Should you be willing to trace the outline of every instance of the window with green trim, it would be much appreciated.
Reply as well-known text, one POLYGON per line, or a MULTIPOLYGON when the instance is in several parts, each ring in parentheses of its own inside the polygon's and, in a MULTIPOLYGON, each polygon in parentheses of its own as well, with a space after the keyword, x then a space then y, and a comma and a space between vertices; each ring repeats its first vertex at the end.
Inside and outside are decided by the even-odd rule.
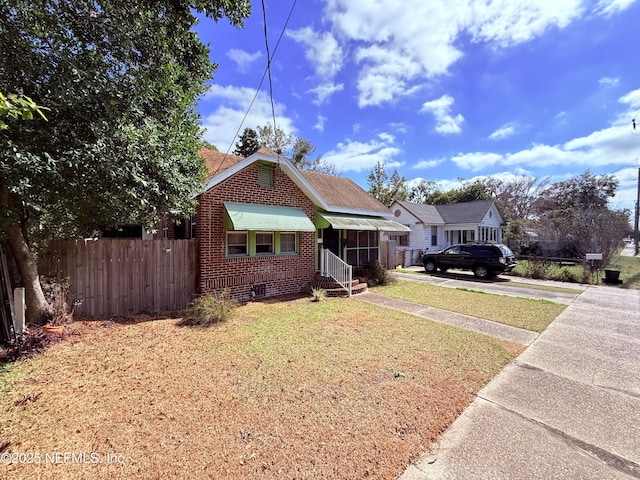
POLYGON ((227 256, 233 256, 248 255, 248 232, 233 231, 229 231, 227 234, 227 256))
POLYGON ((297 236, 295 232, 280 232, 280 254, 290 254, 297 253, 297 236))
POLYGON ((274 254, 274 237, 273 232, 256 232, 256 254, 274 254))

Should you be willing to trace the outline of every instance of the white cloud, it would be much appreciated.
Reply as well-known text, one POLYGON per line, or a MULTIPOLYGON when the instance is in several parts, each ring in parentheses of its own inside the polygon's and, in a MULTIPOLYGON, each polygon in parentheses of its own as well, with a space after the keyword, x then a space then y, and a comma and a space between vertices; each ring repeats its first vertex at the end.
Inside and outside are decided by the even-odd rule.
POLYGON ((317 118, 317 122, 314 126, 313 128, 321 132, 324 131, 324 126, 327 119, 328 118, 320 115, 318 115, 317 118))
POLYGON ((375 138, 367 142, 354 141, 350 140, 338 144, 336 148, 322 155, 322 159, 328 163, 334 165, 338 172, 352 171, 359 172, 373 168, 377 162, 382 162, 386 168, 396 168, 402 165, 402 163, 393 159, 402 152, 400 149, 394 145, 395 139, 392 135, 386 133, 382 133, 375 138))
MULTIPOLYGON (((212 143, 222 152, 226 152, 229 147, 232 151, 237 139, 233 136, 241 134, 244 127, 255 128, 272 122, 271 102, 265 92, 261 91, 251 107, 251 103, 255 94, 255 90, 243 87, 227 86, 222 86, 214 84, 200 102, 205 105, 208 101, 214 101, 217 106, 214 111, 203 119, 203 127, 205 128, 204 139, 212 143), (251 108, 245 120, 245 113, 251 108)), ((296 130, 292 120, 285 115, 285 106, 275 103, 276 125, 286 132, 295 134, 296 130)))
POLYGON ((401 134, 403 134, 407 133, 407 128, 404 122, 391 122, 393 123, 389 123, 389 127, 393 130, 401 134))
POLYGON ((485 152, 472 152, 474 153, 458 154, 451 159, 458 167, 474 171, 477 171, 487 167, 493 166, 495 164, 500 163, 504 160, 503 156, 498 154, 485 152))
MULTIPOLYGON (((379 0, 375 1, 327 0, 323 19, 337 39, 345 44, 353 42, 358 45, 353 56, 361 71, 357 74, 360 106, 379 105, 413 93, 427 81, 448 73, 450 67, 463 55, 458 42, 462 36, 470 35, 473 41, 486 43, 491 47, 504 48, 540 37, 548 28, 564 28, 585 12, 583 0, 498 0, 489 1, 469 0, 379 0)), ((614 3, 619 7, 628 5, 631 0, 611 0, 606 4, 610 9, 614 3)))
POLYGON ((376 46, 365 48, 360 48, 355 55, 356 61, 363 66, 358 78, 359 106, 378 105, 391 101, 397 97, 409 95, 416 91, 420 87, 411 85, 410 81, 418 77, 422 69, 419 64, 412 60, 410 56, 405 55, 399 56, 392 51, 376 46))
POLYGON ((600 85, 609 86, 614 86, 618 84, 619 83, 619 79, 618 78, 610 77, 604 77, 598 80, 600 85))
POLYGON ((623 11, 635 2, 635 0, 600 0, 596 6, 595 11, 606 16, 610 16, 616 13, 623 11))
POLYGON ((308 91, 316 94, 316 101, 313 103, 322 103, 330 96, 337 91, 342 90, 343 85, 334 85, 333 80, 341 69, 343 64, 343 53, 342 49, 333 35, 329 32, 320 33, 312 30, 309 26, 298 30, 287 32, 288 36, 306 47, 305 56, 314 69, 316 76, 322 83, 317 87, 308 91))
POLYGON ((262 57, 262 53, 259 51, 252 53, 247 52, 243 50, 239 49, 231 48, 226 54, 236 65, 237 70, 241 73, 248 73, 252 67, 253 63, 262 57))
POLYGON ((446 160, 442 158, 441 159, 423 160, 421 160, 411 166, 412 169, 422 169, 433 168, 441 164, 446 160))
POLYGON ((628 105, 632 109, 640 108, 640 89, 632 91, 622 97, 619 98, 619 102, 628 105))
POLYGON ((315 94, 316 98, 312 103, 319 105, 323 103, 336 92, 343 90, 344 86, 343 84, 322 83, 316 87, 307 91, 315 94))
POLYGON ((562 145, 551 145, 537 144, 528 149, 502 155, 493 153, 479 152, 460 154, 451 159, 458 167, 473 171, 478 171, 489 166, 500 165, 515 168, 519 166, 541 168, 562 165, 566 167, 573 166, 585 169, 610 165, 621 165, 637 156, 640 146, 638 139, 629 133, 629 128, 622 126, 613 126, 567 142, 562 145))
POLYGON ((342 67, 343 57, 342 49, 332 34, 328 32, 321 33, 313 31, 309 26, 301 29, 287 32, 287 36, 304 45, 307 47, 305 56, 315 68, 316 73, 320 78, 330 79, 335 77, 342 67))
POLYGON ((550 27, 564 28, 583 13, 583 0, 556 0, 552 2, 544 0, 499 0, 490 2, 490 6, 485 3, 471 1, 469 6, 472 11, 472 19, 468 27, 475 40, 493 43, 501 47, 505 47, 525 42, 542 35, 550 27))
POLYGON ((516 129, 517 125, 514 123, 509 123, 504 125, 489 135, 489 139, 495 140, 499 140, 511 136, 516 133, 516 129))
POLYGON ((424 103, 419 113, 431 113, 434 115, 436 122, 435 130, 439 133, 446 134, 453 134, 460 133, 462 130, 461 126, 464 121, 464 117, 460 114, 454 116, 450 114, 454 99, 448 95, 443 95, 443 96, 435 100, 424 103))
POLYGON ((623 208, 626 206, 632 207, 635 203, 637 197, 638 179, 638 167, 630 167, 617 171, 614 175, 619 181, 619 186, 616 192, 616 196, 610 202, 611 207, 615 209, 623 208))

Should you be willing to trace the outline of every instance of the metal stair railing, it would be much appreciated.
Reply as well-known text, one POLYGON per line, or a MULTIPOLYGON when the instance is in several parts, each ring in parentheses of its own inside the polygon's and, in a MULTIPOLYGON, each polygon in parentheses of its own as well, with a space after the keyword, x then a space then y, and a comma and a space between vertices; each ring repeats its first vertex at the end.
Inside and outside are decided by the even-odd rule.
POLYGON ((331 250, 323 249, 321 251, 321 266, 320 264, 321 275, 331 277, 344 288, 348 291, 348 296, 352 297, 352 267, 330 251, 331 250))

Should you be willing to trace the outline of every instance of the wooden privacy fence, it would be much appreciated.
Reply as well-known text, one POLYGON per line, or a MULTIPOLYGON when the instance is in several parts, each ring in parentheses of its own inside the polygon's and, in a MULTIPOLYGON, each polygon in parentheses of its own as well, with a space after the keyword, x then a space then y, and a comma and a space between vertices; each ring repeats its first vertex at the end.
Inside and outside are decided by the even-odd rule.
POLYGON ((80 301, 75 310, 76 316, 111 316, 184 309, 196 293, 197 283, 198 247, 197 240, 86 239, 53 241, 46 252, 38 259, 40 274, 61 278, 69 277, 69 303, 80 301))

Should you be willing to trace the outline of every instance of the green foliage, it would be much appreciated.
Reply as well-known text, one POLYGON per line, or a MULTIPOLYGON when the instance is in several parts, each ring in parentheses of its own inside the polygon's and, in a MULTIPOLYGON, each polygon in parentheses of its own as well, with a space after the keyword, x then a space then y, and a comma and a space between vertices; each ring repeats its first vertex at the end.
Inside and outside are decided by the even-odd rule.
POLYGON ((406 178, 400 175, 395 168, 390 178, 388 175, 383 163, 379 161, 371 172, 367 175, 367 180, 369 187, 368 193, 382 203, 387 206, 391 205, 395 200, 404 201, 409 199, 409 192, 406 178))
POLYGON ((517 267, 510 274, 527 278, 558 281, 572 283, 594 283, 596 279, 591 273, 589 269, 581 265, 573 266, 567 266, 545 261, 518 261, 517 267))
POLYGON ((197 298, 191 302, 185 312, 182 322, 183 325, 206 327, 225 321, 231 318, 238 304, 236 301, 229 296, 228 292, 209 294, 197 298))
POLYGON ((234 154, 245 158, 248 157, 254 153, 260 148, 260 144, 258 138, 257 132, 250 128, 245 128, 242 134, 238 140, 235 146, 233 153, 234 154))
POLYGON ((312 301, 314 302, 318 302, 326 300, 326 290, 325 290, 321 288, 314 287, 313 289, 312 287, 312 301))
POLYGON ((38 114, 44 121, 48 120, 44 114, 44 110, 49 110, 48 108, 37 105, 32 99, 23 95, 9 94, 6 96, 0 91, 0 130, 5 130, 9 128, 9 126, 3 119, 3 118, 27 120, 32 120, 34 117, 34 113, 38 114))
POLYGON ((286 132, 278 127, 274 127, 268 123, 263 126, 258 126, 257 129, 258 140, 260 145, 265 147, 280 155, 288 156, 289 150, 293 142, 293 138, 291 134, 286 132))
POLYGON ((201 143, 201 148, 203 148, 214 151, 218 151, 218 149, 216 146, 209 142, 205 140, 204 139, 201 143))
MULTIPOLYGON (((263 146, 289 159, 296 168, 303 170, 307 170, 336 175, 336 170, 335 166, 324 161, 319 156, 314 160, 310 159, 316 148, 309 140, 301 137, 295 137, 278 127, 274 129, 271 124, 267 124, 257 128, 257 134, 259 147, 263 146)), ((245 129, 246 132, 252 129, 245 129)))
POLYGON ((152 226, 166 212, 187 215, 194 210, 193 192, 197 192, 204 174, 204 166, 197 153, 200 146, 201 130, 196 104, 216 66, 209 61, 208 49, 191 30, 197 21, 195 11, 217 20, 226 15, 232 24, 240 26, 251 10, 248 0, 225 1, 219 0, 128 2, 81 0, 69 2, 9 0, 0 5, 0 51, 13 53, 0 56, 0 89, 18 90, 35 103, 50 108, 49 123, 37 115, 32 122, 13 122, 0 133, 0 178, 13 198, 16 208, 4 213, 21 222, 22 230, 50 237, 84 235, 130 221, 152 226))
POLYGON ((479 181, 467 182, 460 180, 461 184, 459 188, 455 188, 447 191, 434 190, 431 194, 426 196, 425 200, 425 204, 438 205, 485 200, 490 200, 492 197, 486 185, 479 181))

